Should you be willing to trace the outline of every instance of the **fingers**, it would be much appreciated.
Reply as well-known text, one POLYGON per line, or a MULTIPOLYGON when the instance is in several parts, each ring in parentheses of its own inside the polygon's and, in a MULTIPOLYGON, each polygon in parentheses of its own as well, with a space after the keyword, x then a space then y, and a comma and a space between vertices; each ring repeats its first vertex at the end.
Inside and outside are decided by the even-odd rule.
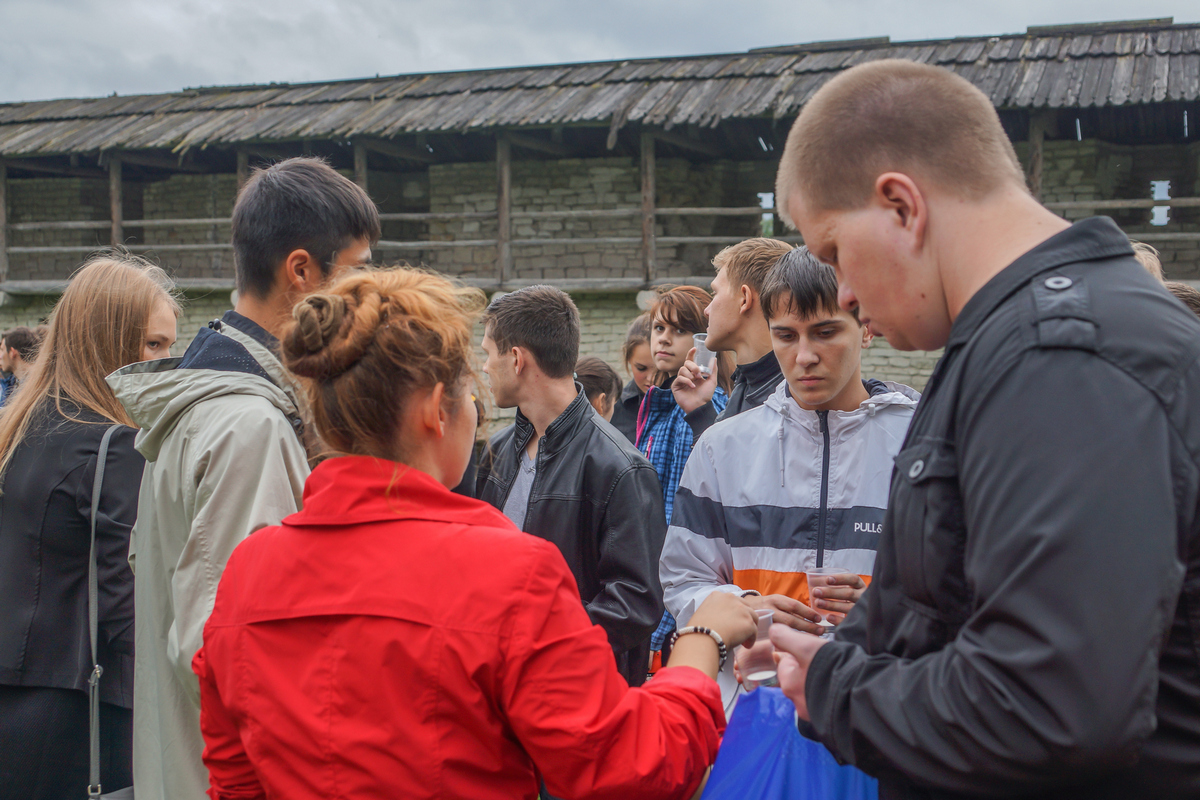
POLYGON ((776 650, 794 657, 802 669, 806 670, 812 658, 827 641, 818 637, 801 633, 782 625, 772 625, 770 629, 770 639, 776 650))
POLYGON ((825 587, 817 587, 812 589, 812 594, 815 602, 819 601, 834 600, 854 603, 861 596, 862 590, 846 586, 836 587, 829 586, 825 587))
POLYGON ((802 717, 807 718, 807 711, 804 691, 806 675, 795 658, 789 654, 777 654, 778 663, 777 670, 777 680, 785 696, 795 704, 802 717))
MULTIPOLYGON (((783 612, 776 610, 773 616, 773 622, 786 626, 795 630, 819 636, 822 632, 822 627, 815 622, 783 612)), ((813 615, 819 619, 819 615, 813 615)))
POLYGON ((831 576, 828 580, 827 586, 847 586, 855 589, 862 590, 866 588, 866 584, 860 575, 848 573, 844 574, 831 576))
POLYGON ((685 362, 691 363, 694 370, 695 366, 694 359, 698 348, 692 347, 689 351, 686 357, 685 362))
POLYGON ((700 376, 698 367, 694 362, 687 360, 680 368, 672 385, 673 390, 679 388, 696 389, 696 381, 700 376))
POLYGON ((855 602, 851 601, 818 600, 813 602, 824 611, 835 612, 845 615, 855 607, 855 602))
POLYGON ((819 622, 821 616, 804 604, 790 597, 776 594, 767 596, 763 598, 767 605, 777 611, 812 622, 819 622))

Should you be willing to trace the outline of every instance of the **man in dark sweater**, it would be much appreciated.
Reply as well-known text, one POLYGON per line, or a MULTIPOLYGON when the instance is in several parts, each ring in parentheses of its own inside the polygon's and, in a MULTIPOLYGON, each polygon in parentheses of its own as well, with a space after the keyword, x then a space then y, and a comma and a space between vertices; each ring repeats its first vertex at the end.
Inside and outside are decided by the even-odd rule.
POLYGON ((760 304, 760 297, 766 276, 782 256, 794 248, 791 244, 767 238, 753 238, 725 248, 712 260, 717 272, 712 284, 713 299, 704 311, 709 320, 707 346, 712 351, 735 351, 738 366, 733 376, 734 383, 727 406, 719 415, 710 401, 717 384, 716 371, 704 379, 698 372, 691 353, 672 384, 672 390, 696 439, 716 421, 762 405, 784 378, 773 351, 770 332, 760 304))

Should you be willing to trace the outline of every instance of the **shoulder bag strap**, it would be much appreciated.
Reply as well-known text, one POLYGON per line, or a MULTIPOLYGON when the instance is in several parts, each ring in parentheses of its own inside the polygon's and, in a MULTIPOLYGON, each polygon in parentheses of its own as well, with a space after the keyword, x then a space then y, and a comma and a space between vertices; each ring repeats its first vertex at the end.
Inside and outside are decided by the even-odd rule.
POLYGON ((101 795, 100 774, 99 707, 98 683, 103 671, 98 662, 97 648, 98 632, 98 573, 96 559, 96 521, 109 444, 112 436, 122 425, 114 424, 105 431, 99 446, 91 501, 91 531, 88 572, 88 607, 91 654, 94 666, 88 681, 90 732, 89 736, 90 756, 88 798, 97 798, 101 795))

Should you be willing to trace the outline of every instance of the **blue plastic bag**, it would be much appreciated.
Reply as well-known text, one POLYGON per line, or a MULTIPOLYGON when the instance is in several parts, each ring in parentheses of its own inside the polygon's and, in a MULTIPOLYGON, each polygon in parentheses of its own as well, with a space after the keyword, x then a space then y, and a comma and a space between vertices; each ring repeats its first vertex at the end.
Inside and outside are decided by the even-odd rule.
POLYGON ((729 723, 702 800, 860 800, 878 800, 878 782, 854 767, 839 765, 823 745, 805 738, 797 731, 794 706, 778 688, 761 687, 741 697, 729 723))

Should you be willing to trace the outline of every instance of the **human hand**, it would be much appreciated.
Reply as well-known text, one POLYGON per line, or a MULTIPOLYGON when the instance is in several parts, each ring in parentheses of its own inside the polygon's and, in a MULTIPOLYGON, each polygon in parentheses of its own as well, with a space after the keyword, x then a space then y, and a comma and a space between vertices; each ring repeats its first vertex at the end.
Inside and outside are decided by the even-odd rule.
POLYGON ((739 644, 752 644, 757 631, 757 618, 751 609, 735 595, 721 591, 713 591, 702 603, 687 623, 688 626, 700 626, 710 628, 722 638, 730 652, 739 644))
POLYGON ((839 624, 859 600, 866 589, 867 585, 859 575, 848 573, 829 577, 828 585, 811 588, 813 607, 836 614, 836 617, 829 617, 829 621, 839 624))
POLYGON ((780 623, 797 630, 820 636, 824 629, 819 625, 820 615, 807 606, 792 598, 782 595, 777 594, 764 596, 747 596, 740 599, 753 610, 766 609, 774 611, 773 622, 780 623))
POLYGON ((716 369, 712 371, 708 377, 704 377, 694 359, 696 348, 690 349, 684 364, 680 368, 672 384, 672 392, 677 403, 687 414, 711 401, 717 385, 716 369))
POLYGON ((807 674, 810 665, 818 650, 827 644, 829 640, 798 632, 783 625, 773 624, 770 629, 770 638, 776 650, 778 661, 777 679, 783 692, 795 705, 799 718, 810 722, 805 694, 807 674))

